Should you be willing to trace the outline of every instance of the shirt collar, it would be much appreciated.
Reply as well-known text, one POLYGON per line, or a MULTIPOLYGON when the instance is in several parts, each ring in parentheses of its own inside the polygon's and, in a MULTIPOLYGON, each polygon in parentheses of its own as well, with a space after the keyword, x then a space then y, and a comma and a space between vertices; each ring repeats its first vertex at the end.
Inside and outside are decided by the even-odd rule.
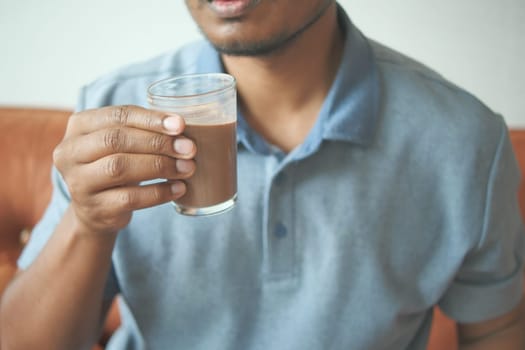
MULTIPOLYGON (((377 69, 373 53, 369 42, 359 30, 355 27, 342 7, 338 5, 338 17, 345 34, 345 39, 342 59, 335 79, 320 110, 317 121, 309 135, 303 144, 303 150, 309 153, 318 147, 322 140, 348 141, 363 145, 369 144, 373 139, 377 125, 380 87, 377 69)), ((224 72, 224 68, 219 54, 210 43, 206 42, 197 58, 197 70, 202 73, 211 72, 224 72)), ((271 151, 250 128, 239 111, 238 118, 238 132, 237 139, 247 147, 257 149, 266 148, 271 151)))
POLYGON ((339 20, 345 32, 345 41, 343 54, 338 72, 321 109, 318 121, 322 126, 322 137, 326 139, 347 141, 365 145, 372 141, 377 126, 379 99, 379 80, 374 56, 368 40, 364 36, 353 24, 343 9, 339 5, 339 20))

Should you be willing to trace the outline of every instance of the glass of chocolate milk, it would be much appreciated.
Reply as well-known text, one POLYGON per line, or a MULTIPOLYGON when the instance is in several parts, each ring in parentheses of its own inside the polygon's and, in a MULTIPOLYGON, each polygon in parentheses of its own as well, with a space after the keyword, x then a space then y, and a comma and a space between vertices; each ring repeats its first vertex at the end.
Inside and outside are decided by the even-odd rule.
POLYGON ((237 197, 237 152, 236 129, 237 112, 235 80, 231 75, 219 73, 186 75, 165 79, 154 83, 148 87, 148 101, 152 109, 176 113, 184 118, 186 124, 184 135, 195 142, 197 149, 195 158, 196 168, 194 175, 185 181, 187 190, 183 196, 174 202, 175 209, 182 214, 194 216, 201 216, 221 213, 233 207, 237 197))

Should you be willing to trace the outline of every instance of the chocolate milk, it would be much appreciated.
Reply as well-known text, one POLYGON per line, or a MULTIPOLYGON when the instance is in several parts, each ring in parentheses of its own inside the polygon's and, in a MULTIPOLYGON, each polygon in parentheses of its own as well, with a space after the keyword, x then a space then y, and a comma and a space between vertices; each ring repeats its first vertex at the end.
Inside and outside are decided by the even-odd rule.
POLYGON ((195 125, 187 124, 185 128, 184 134, 195 142, 197 149, 197 153, 195 157, 196 167, 194 175, 185 181, 187 186, 187 190, 184 196, 175 201, 179 205, 186 207, 192 207, 201 208, 216 205, 224 202, 232 198, 237 193, 236 152, 237 148, 236 133, 236 122, 228 122, 228 123, 212 125, 195 125))

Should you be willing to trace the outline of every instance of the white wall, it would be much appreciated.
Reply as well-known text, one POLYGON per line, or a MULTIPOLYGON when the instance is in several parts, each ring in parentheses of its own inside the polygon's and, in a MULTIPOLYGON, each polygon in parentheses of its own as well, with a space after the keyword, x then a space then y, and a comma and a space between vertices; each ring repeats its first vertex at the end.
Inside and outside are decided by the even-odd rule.
MULTIPOLYGON (((199 37, 198 31, 187 13, 183 0, 164 1, 160 0, 93 0, 84 2, 63 0, 0 0, 0 104, 45 106, 70 108, 75 105, 78 87, 123 64, 147 58, 199 37)), ((511 127, 525 127, 525 0, 340 0, 354 21, 369 36, 410 55, 432 67, 457 84, 470 90, 494 110, 502 113, 511 127)))

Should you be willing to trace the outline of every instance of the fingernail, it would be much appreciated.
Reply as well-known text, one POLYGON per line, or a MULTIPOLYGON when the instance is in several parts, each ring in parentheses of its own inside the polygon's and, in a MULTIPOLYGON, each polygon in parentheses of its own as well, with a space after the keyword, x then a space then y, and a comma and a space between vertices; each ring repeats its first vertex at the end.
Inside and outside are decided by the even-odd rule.
POLYGON ((191 154, 193 150, 194 145, 192 141, 191 140, 182 138, 182 139, 177 138, 174 142, 174 149, 177 153, 182 154, 191 154))
POLYGON ((181 119, 180 117, 174 116, 168 116, 163 119, 163 125, 166 130, 176 132, 180 132, 182 126, 181 119))
POLYGON ((179 181, 172 183, 170 188, 173 195, 177 195, 178 196, 184 193, 185 191, 185 185, 183 182, 179 181))
POLYGON ((194 170, 194 166, 193 161, 189 160, 185 160, 179 159, 176 161, 176 165, 177 171, 179 171, 181 173, 190 173, 194 170))

